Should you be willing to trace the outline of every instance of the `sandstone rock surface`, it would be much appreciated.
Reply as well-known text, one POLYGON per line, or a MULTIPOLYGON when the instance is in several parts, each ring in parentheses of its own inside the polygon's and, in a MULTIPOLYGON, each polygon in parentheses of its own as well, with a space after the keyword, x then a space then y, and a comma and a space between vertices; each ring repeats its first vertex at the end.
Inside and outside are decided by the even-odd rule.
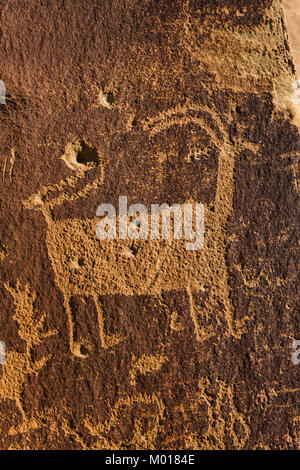
POLYGON ((299 319, 299 107, 293 98, 299 55, 294 24, 289 37, 286 22, 300 13, 296 2, 286 2, 286 17, 280 0, 101 0, 0 1, 0 78, 6 85, 6 105, 0 104, 1 222, 0 340, 6 343, 6 364, 0 364, 0 449, 300 449, 299 409, 299 367, 292 362, 293 342, 300 339, 299 319), (205 236, 202 250, 186 251, 180 240, 99 240, 96 236, 96 209, 101 202, 117 206, 120 195, 128 196, 128 204, 199 203, 205 207, 205 236))

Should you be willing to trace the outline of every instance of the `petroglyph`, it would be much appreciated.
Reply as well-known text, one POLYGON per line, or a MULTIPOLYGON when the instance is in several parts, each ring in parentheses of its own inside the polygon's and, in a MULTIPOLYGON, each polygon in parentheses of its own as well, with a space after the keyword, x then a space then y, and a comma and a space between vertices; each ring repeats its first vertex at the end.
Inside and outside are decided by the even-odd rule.
POLYGON ((111 409, 111 416, 106 422, 95 425, 90 417, 85 418, 85 426, 93 436, 99 437, 94 449, 100 449, 104 448, 111 449, 120 449, 120 436, 122 441, 121 449, 132 448, 137 450, 150 449, 155 449, 155 441, 161 428, 160 423, 164 415, 164 405, 161 399, 154 394, 140 394, 135 396, 120 398, 111 409), (133 426, 129 429, 125 422, 133 415, 134 410, 133 426))
MULTIPOLYGON (((90 295, 94 297, 98 312, 99 333, 103 347, 111 347, 119 341, 119 337, 105 338, 104 315, 96 296, 110 294, 141 295, 153 295, 160 296, 162 292, 174 289, 180 290, 185 286, 189 294, 191 314, 194 323, 197 340, 202 341, 214 335, 213 326, 203 329, 201 319, 203 313, 198 311, 194 295, 206 284, 211 285, 211 293, 207 303, 205 315, 209 318, 215 315, 214 307, 218 298, 222 298, 224 305, 224 315, 227 322, 228 334, 239 337, 244 331, 243 322, 234 319, 234 311, 229 298, 230 293, 225 255, 223 248, 226 244, 226 226, 228 218, 231 214, 234 188, 234 156, 242 148, 247 148, 246 144, 236 142, 231 143, 222 123, 215 111, 210 111, 207 107, 201 108, 188 104, 184 106, 179 106, 148 120, 144 127, 153 135, 175 125, 183 126, 195 121, 206 132, 213 143, 219 145, 218 181, 213 211, 207 211, 205 248, 198 252, 186 252, 183 241, 179 240, 161 241, 151 240, 139 240, 137 255, 124 258, 124 253, 130 252, 131 240, 97 240, 95 236, 96 219, 66 219, 62 221, 55 221, 50 210, 63 202, 82 198, 92 190, 105 184, 105 179, 91 182, 78 192, 74 191, 71 195, 64 192, 66 181, 62 181, 58 184, 59 194, 55 199, 48 200, 49 187, 45 187, 24 202, 25 208, 41 210, 48 223, 47 242, 48 251, 56 277, 56 281, 64 296, 70 334, 70 350, 79 357, 85 357, 80 352, 81 346, 74 341, 74 322, 70 306, 70 300, 73 295, 90 295), (82 266, 74 268, 74 262, 79 256, 83 261, 82 266)), ((76 152, 72 150, 73 160, 76 152)), ((71 184, 77 182, 71 179, 71 184)))
POLYGON ((216 385, 217 389, 216 398, 212 392, 212 384, 206 378, 202 378, 199 383, 199 392, 181 405, 181 409, 184 416, 196 414, 199 407, 205 409, 207 426, 205 431, 200 435, 197 433, 192 433, 187 429, 186 438, 187 443, 192 439, 194 448, 199 450, 210 449, 226 450, 226 446, 224 444, 226 437, 232 440, 233 445, 235 449, 243 449, 250 434, 250 430, 249 425, 242 413, 238 412, 234 400, 234 387, 219 380, 216 385), (222 412, 223 407, 229 407, 229 414, 225 417, 222 412))
POLYGON ((51 354, 39 360, 32 361, 31 354, 33 347, 38 345, 47 338, 57 334, 56 330, 43 332, 43 328, 46 315, 45 313, 38 320, 34 309, 34 305, 36 298, 36 293, 32 291, 28 283, 23 289, 17 280, 15 288, 8 284, 4 285, 13 297, 16 310, 12 318, 18 323, 18 333, 21 339, 25 341, 26 345, 26 352, 22 353, 8 350, 7 355, 6 363, 3 368, 3 374, 0 380, 0 398, 4 400, 7 399, 13 400, 21 413, 23 421, 28 421, 22 405, 22 398, 23 388, 27 375, 36 374, 45 366, 52 356, 51 354))
POLYGON ((71 0, 51 10, 50 3, 9 1, 0 18, 0 54, 9 90, 5 106, 1 106, 0 147, 2 182, 0 259, 2 280, 0 335, 6 346, 6 363, 0 365, 0 440, 2 449, 295 449, 300 447, 297 370, 291 359, 293 339, 298 339, 297 283, 299 164, 299 113, 295 47, 287 30, 281 0, 200 1, 186 0, 159 2, 152 0, 87 2, 75 9, 71 0), (184 240, 98 240, 96 208, 103 203, 116 205, 119 196, 127 196, 129 204, 175 204, 203 204, 205 208, 204 248, 187 252, 184 240))
MULTIPOLYGON (((14 148, 12 148, 10 154, 11 152, 11 156, 9 160, 10 165, 8 177, 10 183, 12 182, 13 174, 14 167, 17 155, 16 149, 14 148)), ((2 173, 2 180, 4 181, 6 177, 6 173, 8 161, 8 156, 6 155, 3 166, 2 173)))
POLYGON ((136 377, 138 373, 143 375, 150 374, 160 369, 162 366, 168 359, 167 357, 160 355, 143 355, 137 360, 133 359, 133 366, 130 374, 131 376, 131 381, 133 385, 136 383, 136 377))

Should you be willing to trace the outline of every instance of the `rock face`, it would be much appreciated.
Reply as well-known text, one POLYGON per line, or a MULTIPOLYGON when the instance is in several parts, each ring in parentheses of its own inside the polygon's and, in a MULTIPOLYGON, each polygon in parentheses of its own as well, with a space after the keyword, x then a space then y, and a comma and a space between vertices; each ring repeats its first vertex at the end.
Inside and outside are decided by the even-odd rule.
POLYGON ((283 4, 289 36, 291 48, 297 73, 298 79, 300 76, 300 44, 299 37, 300 15, 300 4, 295 0, 283 0, 283 4))
MULTIPOLYGON (((299 106, 294 98, 295 67, 280 0, 141 0, 31 1, 1 0, 0 45, 1 80, 6 84, 6 104, 0 104, 1 212, 1 297, 0 336, 7 359, 0 367, 0 449, 299 449, 300 440, 299 419, 299 366, 292 359, 294 341, 299 339, 299 132, 299 106), (99 240, 96 235, 96 209, 102 202, 118 206, 119 196, 126 196, 130 204, 203 204, 205 213, 204 248, 187 251, 182 240, 99 240)), ((296 2, 287 2, 291 12, 296 2)))

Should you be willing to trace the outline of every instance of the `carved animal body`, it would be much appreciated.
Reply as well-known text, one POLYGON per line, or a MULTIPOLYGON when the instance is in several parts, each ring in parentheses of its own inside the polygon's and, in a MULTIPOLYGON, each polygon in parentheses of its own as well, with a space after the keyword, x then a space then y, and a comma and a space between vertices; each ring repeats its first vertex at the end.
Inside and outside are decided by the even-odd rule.
MULTIPOLYGON (((68 180, 61 182, 61 193, 59 197, 48 202, 41 196, 43 190, 24 203, 27 208, 41 209, 48 223, 47 242, 48 252, 55 274, 57 284, 62 292, 68 319, 70 335, 70 350, 79 357, 85 357, 82 343, 74 341, 74 318, 69 304, 73 295, 92 296, 97 309, 101 342, 103 347, 110 347, 118 343, 122 338, 118 335, 109 336, 105 334, 103 310, 99 296, 108 294, 141 295, 153 295, 160 296, 163 291, 186 289, 189 295, 191 316, 194 322, 196 338, 199 342, 213 334, 213 328, 201 328, 201 315, 194 299, 194 294, 204 289, 205 284, 211 286, 206 308, 208 315, 215 315, 215 300, 221 292, 229 334, 238 335, 242 333, 241 324, 233 320, 233 311, 229 297, 228 276, 226 264, 222 247, 225 243, 226 223, 232 209, 233 188, 234 155, 237 150, 225 135, 222 123, 215 114, 206 108, 199 111, 213 116, 213 120, 218 123, 218 132, 208 126, 206 118, 195 114, 199 109, 192 106, 185 110, 176 108, 169 111, 167 116, 162 115, 154 118, 149 131, 153 134, 176 124, 182 126, 194 121, 203 128, 213 142, 220 147, 216 196, 213 202, 213 210, 206 212, 204 249, 197 251, 186 251, 184 240, 136 240, 133 249, 131 240, 97 240, 95 229, 98 219, 85 219, 69 218, 62 220, 54 220, 51 209, 67 199, 63 189, 68 180)), ((103 178, 87 185, 84 189, 70 197, 82 198, 91 190, 102 186, 103 178)), ((78 174, 78 179, 83 176, 83 172, 78 174)))

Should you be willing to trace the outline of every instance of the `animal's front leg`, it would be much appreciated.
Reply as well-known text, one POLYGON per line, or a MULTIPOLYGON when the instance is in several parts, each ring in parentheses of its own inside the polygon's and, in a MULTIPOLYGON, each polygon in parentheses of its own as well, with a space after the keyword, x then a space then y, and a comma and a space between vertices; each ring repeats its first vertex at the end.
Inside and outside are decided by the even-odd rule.
POLYGON ((69 339, 70 349, 71 353, 77 357, 82 358, 86 358, 88 355, 88 350, 87 345, 83 342, 81 342, 75 341, 74 335, 75 337, 74 329, 75 331, 75 322, 73 314, 70 303, 71 301, 71 296, 65 293, 64 294, 64 305, 66 310, 68 322, 69 332, 69 339))
POLYGON ((109 348, 119 343, 123 338, 122 336, 118 334, 114 334, 110 335, 105 333, 104 314, 103 306, 100 299, 99 300, 99 296, 95 294, 93 297, 97 311, 98 322, 99 328, 99 334, 101 342, 102 347, 105 349, 109 348))

